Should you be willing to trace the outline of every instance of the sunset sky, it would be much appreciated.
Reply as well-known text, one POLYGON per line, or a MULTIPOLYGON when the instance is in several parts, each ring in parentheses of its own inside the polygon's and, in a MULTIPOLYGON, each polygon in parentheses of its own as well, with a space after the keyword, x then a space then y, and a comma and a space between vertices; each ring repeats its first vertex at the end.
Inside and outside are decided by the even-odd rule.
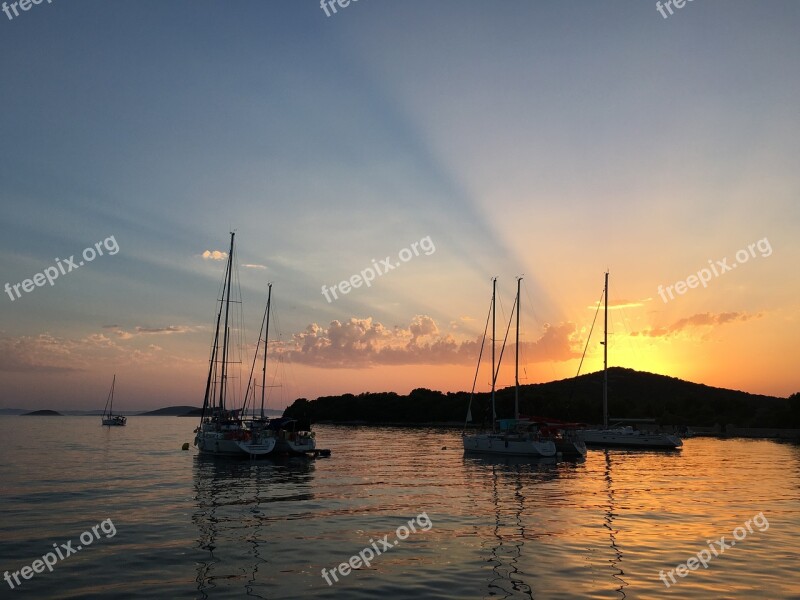
MULTIPOLYGON (((53 0, 9 19, 0 11, 0 163, 2 307, 0 326, 0 408, 102 409, 113 374, 117 375, 116 407, 124 411, 202 402, 215 307, 231 230, 236 234, 249 360, 272 281, 275 320, 271 325, 271 409, 301 397, 425 387, 447 391, 470 390, 494 277, 499 277, 498 337, 505 333, 518 275, 524 274, 522 324, 523 384, 575 376, 603 285, 603 272, 610 270, 609 363, 755 393, 785 396, 798 391, 800 170, 800 4, 796 0, 692 2, 665 20, 651 1, 587 1, 358 0, 328 17, 315 0, 147 0, 123 2, 53 0), (371 282, 329 302, 321 292, 389 257, 392 263, 415 242, 427 249, 371 282), (105 254, 28 292, 16 285, 74 256, 98 242, 105 254), (709 268, 706 287, 693 280, 670 300, 665 288, 709 268)), ((582 372, 602 369, 602 321, 599 317, 582 372)), ((513 348, 508 348, 499 385, 513 384, 513 348)), ((488 390, 488 371, 482 372, 478 389, 488 390)))

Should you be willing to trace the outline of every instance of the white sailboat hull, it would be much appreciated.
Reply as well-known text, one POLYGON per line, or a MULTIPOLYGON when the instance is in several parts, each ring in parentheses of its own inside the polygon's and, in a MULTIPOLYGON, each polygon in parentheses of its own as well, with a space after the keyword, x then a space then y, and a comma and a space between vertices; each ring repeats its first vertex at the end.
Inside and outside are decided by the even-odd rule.
POLYGON ((476 434, 463 436, 463 443, 465 452, 477 452, 487 454, 515 456, 549 457, 556 455, 556 449, 554 442, 550 440, 539 440, 523 436, 495 434, 476 434))
POLYGON ((314 438, 308 437, 301 437, 293 440, 289 439, 278 439, 276 446, 276 453, 280 454, 299 455, 313 453, 316 447, 314 438))
POLYGON ((268 438, 256 441, 238 442, 239 449, 252 457, 261 456, 266 456, 271 454, 274 452, 276 445, 276 440, 273 436, 268 438))
POLYGON ((224 434, 216 434, 207 432, 203 432, 196 435, 195 444, 200 452, 204 454, 222 456, 241 456, 245 454, 239 446, 239 440, 225 439, 224 434))
POLYGON ((195 443, 201 454, 220 456, 241 457, 248 457, 267 456, 274 452, 277 439, 271 436, 262 436, 252 439, 236 439, 243 437, 242 434, 237 435, 231 432, 201 431, 196 434, 195 443))
POLYGON ((583 439, 587 446, 614 447, 647 448, 674 449, 682 446, 682 440, 675 435, 659 433, 649 433, 623 428, 624 429, 590 430, 585 430, 581 432, 583 439))

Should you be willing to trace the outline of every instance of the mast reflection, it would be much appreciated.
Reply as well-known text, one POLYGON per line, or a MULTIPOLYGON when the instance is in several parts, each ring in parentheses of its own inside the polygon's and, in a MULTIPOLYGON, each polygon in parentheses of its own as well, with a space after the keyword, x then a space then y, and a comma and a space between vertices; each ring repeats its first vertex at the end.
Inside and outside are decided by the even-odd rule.
POLYGON ((622 599, 627 597, 624 588, 629 585, 623 578, 624 572, 621 567, 623 556, 621 548, 617 544, 617 537, 618 530, 614 528, 614 522, 616 515, 614 511, 615 507, 615 493, 611 471, 611 455, 608 449, 604 449, 605 466, 604 475, 608 497, 608 504, 604 516, 604 521, 603 526, 609 531, 610 546, 613 552, 614 556, 610 562, 614 572, 611 577, 620 585, 615 589, 622 599))
POLYGON ((523 564, 532 564, 532 556, 524 556, 523 549, 526 542, 544 535, 528 528, 527 523, 535 516, 534 512, 538 507, 528 507, 528 494, 525 486, 535 486, 558 478, 557 461, 555 457, 543 458, 490 456, 470 457, 465 459, 465 465, 477 475, 486 476, 491 485, 491 501, 494 508, 494 524, 492 531, 494 539, 483 543, 489 554, 487 561, 492 566, 492 574, 487 583, 488 595, 494 598, 534 598, 533 581, 535 574, 525 571, 523 564))
POLYGON ((197 455, 194 464, 195 510, 191 520, 198 526, 198 547, 208 554, 206 558, 197 562, 197 589, 201 598, 209 598, 217 587, 227 595, 239 585, 246 596, 264 599, 270 585, 277 577, 271 572, 267 549, 270 541, 269 528, 285 518, 268 509, 275 502, 295 502, 314 499, 309 487, 314 471, 314 460, 303 457, 253 461, 231 460, 197 455))

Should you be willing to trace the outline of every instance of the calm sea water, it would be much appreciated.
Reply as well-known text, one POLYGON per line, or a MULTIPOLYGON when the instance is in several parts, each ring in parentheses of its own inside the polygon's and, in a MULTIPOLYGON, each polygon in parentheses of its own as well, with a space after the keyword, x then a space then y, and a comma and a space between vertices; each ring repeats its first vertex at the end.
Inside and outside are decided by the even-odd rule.
POLYGON ((581 462, 494 461, 463 457, 458 431, 318 426, 317 443, 334 451, 330 459, 266 462, 206 460, 179 447, 191 439, 196 420, 165 417, 130 417, 126 428, 101 428, 98 417, 0 417, 1 460, 0 465, 0 573, 17 571, 62 543, 83 549, 12 589, 0 580, 1 598, 357 598, 800 598, 800 446, 762 441, 690 439, 678 453, 593 451, 581 462), (729 543, 734 529, 762 512, 770 528, 752 533, 667 589, 658 574, 673 569, 724 536, 729 543), (328 585, 319 572, 333 569, 386 535, 392 544, 397 528, 424 513, 433 525, 425 532, 417 519, 417 530, 363 567, 328 585), (90 528, 108 519, 105 528, 92 537, 90 528), (85 530, 93 540, 84 547, 78 538, 85 530))

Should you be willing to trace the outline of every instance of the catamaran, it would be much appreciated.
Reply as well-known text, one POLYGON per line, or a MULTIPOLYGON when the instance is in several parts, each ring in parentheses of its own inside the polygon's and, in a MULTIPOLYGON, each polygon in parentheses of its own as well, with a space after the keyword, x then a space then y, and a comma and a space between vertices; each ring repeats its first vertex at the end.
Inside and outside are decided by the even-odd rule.
POLYGON ((605 272, 604 298, 605 304, 604 327, 604 341, 602 342, 604 350, 603 407, 603 414, 604 420, 602 429, 588 429, 582 431, 582 436, 587 446, 606 447, 667 449, 675 449, 682 447, 682 441, 678 436, 664 433, 650 433, 641 431, 628 426, 621 426, 609 427, 608 404, 608 369, 607 365, 608 349, 607 341, 608 317, 608 285, 609 273, 605 272))
MULTIPOLYGON (((215 334, 213 341, 200 425, 195 429, 195 443, 201 454, 217 456, 257 457, 269 455, 275 448, 276 438, 263 429, 249 426, 241 419, 241 409, 233 409, 229 407, 230 363, 235 362, 230 351, 231 340, 229 323, 231 299, 231 284, 234 268, 234 241, 235 233, 232 232, 228 257, 216 321, 215 334), (224 325, 221 319, 224 311, 224 325)), ((238 301, 232 302, 240 306, 238 301)))
POLYGON ((112 384, 101 421, 102 426, 125 426, 127 421, 127 417, 120 415, 113 415, 113 398, 115 386, 115 374, 112 380, 112 384))
MULTIPOLYGON (((520 419, 519 407, 519 283, 522 278, 518 278, 516 309, 517 313, 517 330, 516 335, 517 343, 515 373, 515 419, 497 419, 495 394, 499 364, 495 365, 496 309, 496 278, 492 278, 493 285, 491 307, 492 331, 492 367, 491 390, 492 412, 492 432, 462 435, 465 452, 477 452, 487 454, 514 456, 549 457, 556 455, 556 446, 553 440, 541 438, 537 427, 520 419)), ((467 415, 471 414, 471 399, 467 415)), ((473 383, 473 397, 475 384, 473 383)), ((480 367, 480 355, 478 361, 480 367)))

